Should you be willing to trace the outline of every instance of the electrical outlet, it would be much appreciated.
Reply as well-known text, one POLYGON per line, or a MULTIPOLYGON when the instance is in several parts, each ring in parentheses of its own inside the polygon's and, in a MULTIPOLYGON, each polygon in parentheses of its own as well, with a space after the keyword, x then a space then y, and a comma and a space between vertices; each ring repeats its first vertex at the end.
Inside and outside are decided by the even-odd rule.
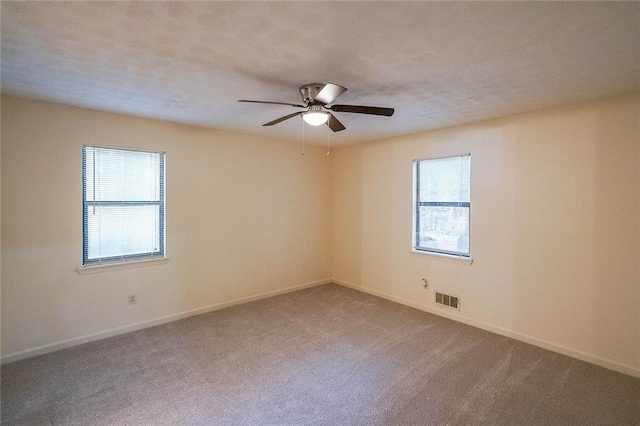
POLYGON ((137 303, 137 295, 135 294, 130 294, 128 298, 129 301, 129 305, 133 305, 137 303))

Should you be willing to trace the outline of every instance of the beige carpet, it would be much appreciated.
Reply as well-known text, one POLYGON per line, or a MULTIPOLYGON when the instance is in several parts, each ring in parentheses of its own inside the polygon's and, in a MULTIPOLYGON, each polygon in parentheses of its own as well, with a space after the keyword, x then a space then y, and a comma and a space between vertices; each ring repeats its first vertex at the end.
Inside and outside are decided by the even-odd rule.
POLYGON ((640 380, 455 322, 336 285, 326 285, 206 314, 2 366, 1 410, 2 424, 39 425, 181 425, 606 425, 640 425, 640 380))

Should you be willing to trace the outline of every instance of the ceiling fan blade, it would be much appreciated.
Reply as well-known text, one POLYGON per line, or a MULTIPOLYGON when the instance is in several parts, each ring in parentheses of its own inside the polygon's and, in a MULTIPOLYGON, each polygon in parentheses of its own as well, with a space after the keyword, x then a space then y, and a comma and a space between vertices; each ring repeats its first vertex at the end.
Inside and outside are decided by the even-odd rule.
POLYGON ((393 108, 371 107, 367 106, 347 105, 333 105, 330 109, 335 112, 344 112, 366 114, 384 116, 391 116, 395 113, 393 108))
POLYGON ((345 127, 336 117, 329 113, 329 118, 326 124, 333 132, 338 132, 346 129, 345 128, 345 127))
POLYGON ((349 89, 332 83, 327 83, 318 93, 315 97, 314 100, 319 102, 325 105, 332 102, 339 96, 343 93, 349 89))
POLYGON ((264 101, 250 100, 246 100, 242 99, 244 100, 238 100, 238 102, 251 103, 269 104, 278 105, 283 105, 296 107, 305 108, 305 106, 298 104, 287 103, 281 102, 264 101))
POLYGON ((304 113, 304 111, 302 112, 297 112, 284 116, 272 121, 265 124, 262 125, 264 126, 271 126, 279 123, 286 120, 302 114, 304 113))

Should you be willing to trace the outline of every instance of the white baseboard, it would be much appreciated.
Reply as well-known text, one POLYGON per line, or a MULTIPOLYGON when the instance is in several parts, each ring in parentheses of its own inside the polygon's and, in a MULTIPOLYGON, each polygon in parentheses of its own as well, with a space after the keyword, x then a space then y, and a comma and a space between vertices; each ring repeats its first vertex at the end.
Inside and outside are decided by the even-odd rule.
POLYGON ((469 325, 491 332, 536 346, 574 358, 631 376, 640 378, 640 369, 624 364, 563 346, 517 332, 469 318, 459 314, 446 312, 385 293, 337 279, 333 279, 332 282, 352 289, 376 296, 414 308, 440 316, 469 325))
POLYGON ((5 355, 1 358, 0 363, 5 364, 40 355, 110 337, 175 321, 197 315, 233 306, 308 288, 330 283, 334 282, 330 279, 324 279, 280 289, 216 304, 154 319, 140 322, 121 327, 66 340, 29 349, 5 355))

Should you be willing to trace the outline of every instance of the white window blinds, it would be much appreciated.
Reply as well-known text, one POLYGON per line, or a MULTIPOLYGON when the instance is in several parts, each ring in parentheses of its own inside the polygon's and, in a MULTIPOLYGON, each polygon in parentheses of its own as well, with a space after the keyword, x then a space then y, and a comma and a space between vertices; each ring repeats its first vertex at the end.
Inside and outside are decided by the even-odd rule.
POLYGON ((415 201, 414 246, 415 250, 421 250, 468 257, 469 253, 470 203, 470 154, 459 156, 415 161, 415 201))
POLYGON ((83 264, 101 263, 164 256, 164 233, 165 199, 164 179, 165 155, 160 153, 93 147, 83 147, 83 264))

